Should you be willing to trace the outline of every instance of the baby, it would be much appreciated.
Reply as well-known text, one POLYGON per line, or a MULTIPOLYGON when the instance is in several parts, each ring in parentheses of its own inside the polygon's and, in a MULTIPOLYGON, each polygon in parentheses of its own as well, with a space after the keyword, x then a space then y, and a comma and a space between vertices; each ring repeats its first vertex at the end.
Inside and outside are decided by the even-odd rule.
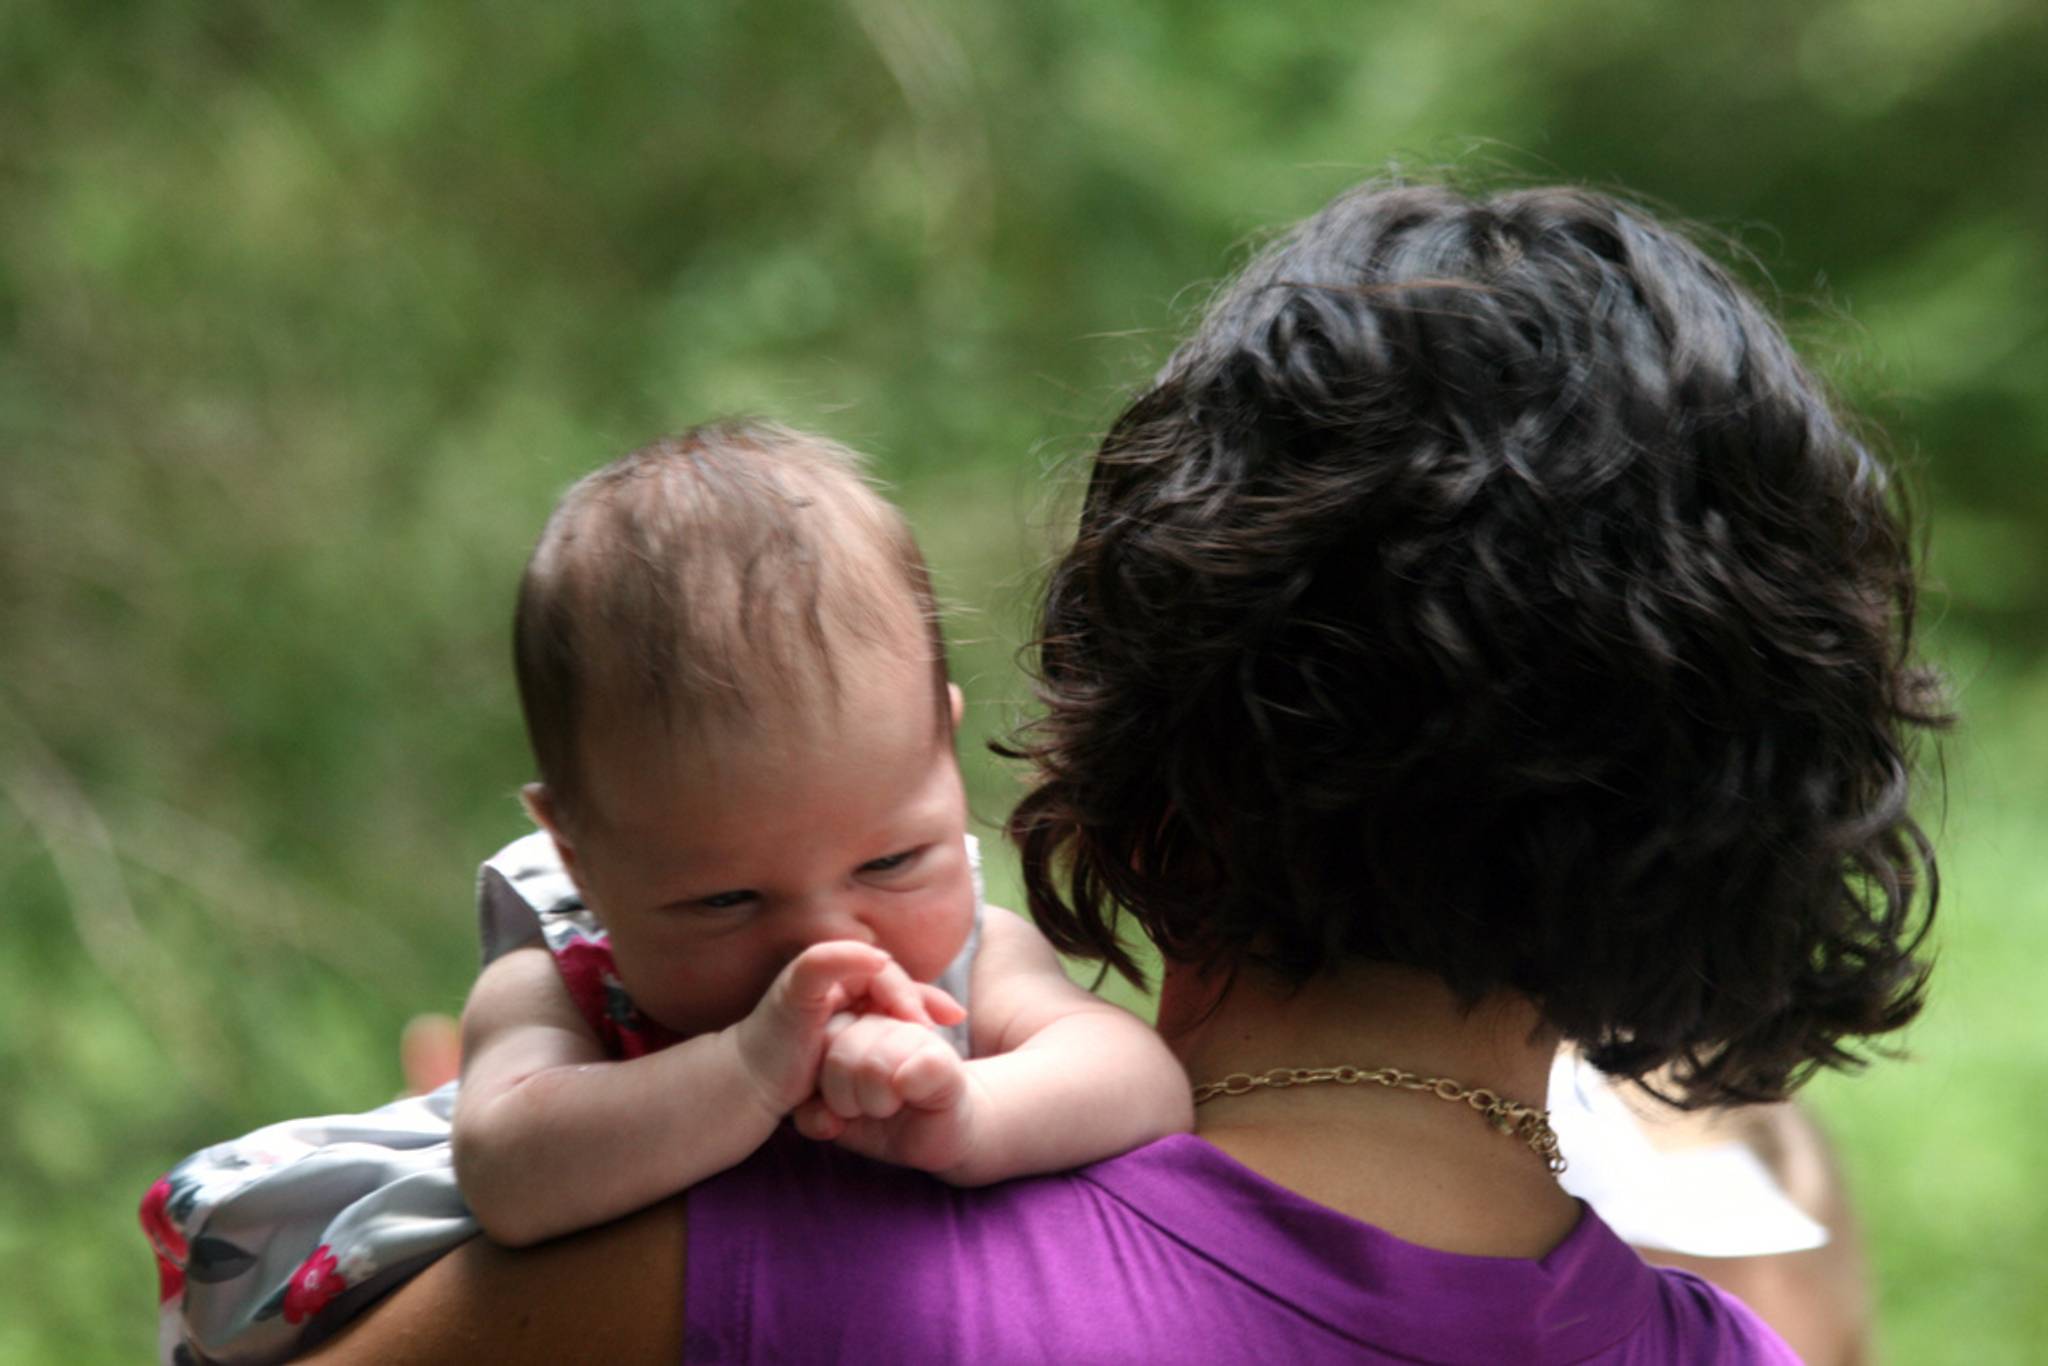
POLYGON ((982 907, 953 740, 962 697, 948 682, 929 574, 899 512, 864 483, 856 456, 830 442, 767 423, 713 423, 630 455, 576 484, 551 516, 522 581, 514 632, 520 696, 541 779, 523 794, 540 829, 489 862, 480 889, 487 963, 464 1009, 461 1085, 362 1115, 291 1121, 194 1154, 151 1189, 141 1211, 163 1275, 162 1359, 268 1363, 304 1349, 479 1228, 505 1244, 526 1244, 613 1219, 744 1160, 789 1117, 801 1133, 965 1185, 1074 1166, 1192 1126, 1187 1078, 1152 1029, 1071 983, 1036 928, 1006 910, 982 907))
POLYGON ((514 639, 522 704, 541 779, 524 794, 589 915, 495 958, 476 983, 463 1016, 464 1068, 454 1123, 455 1172, 472 1211, 494 1239, 519 1245, 604 1221, 670 1195, 747 1157, 789 1115, 803 1133, 967 1185, 1069 1167, 1190 1127, 1189 1091, 1179 1067, 1147 1026, 1071 983, 1038 931, 1012 913, 979 907, 953 739, 962 696, 947 680, 930 579, 901 515, 863 482, 851 452, 771 424, 711 425, 628 456, 574 486, 551 517, 522 581, 514 639), (964 1006, 934 984, 953 966, 968 1003, 965 1057, 934 1028, 960 1022, 964 1006), (574 1180, 563 1180, 561 1154, 576 1154, 574 1180))

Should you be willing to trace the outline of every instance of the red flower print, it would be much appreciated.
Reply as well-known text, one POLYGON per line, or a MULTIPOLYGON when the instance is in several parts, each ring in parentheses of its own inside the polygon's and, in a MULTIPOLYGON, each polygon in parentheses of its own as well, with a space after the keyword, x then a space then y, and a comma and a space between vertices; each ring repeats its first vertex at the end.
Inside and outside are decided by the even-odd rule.
POLYGON ((160 1304, 168 1302, 183 1292, 186 1276, 180 1267, 160 1254, 155 1258, 159 1277, 160 1304))
POLYGON ((612 957, 608 944, 602 941, 577 939, 555 950, 555 960, 565 986, 580 1014, 601 1033, 608 1019, 606 979, 613 971, 612 957))
POLYGON ((291 1325, 298 1325, 315 1315, 330 1301, 347 1288, 346 1280, 337 1271, 337 1259, 328 1245, 321 1245, 293 1274, 289 1280, 282 1307, 283 1316, 291 1325))
POLYGON ((187 1256, 187 1240, 168 1214, 167 1207, 173 1191, 168 1176, 157 1180, 148 1190, 139 1208, 139 1218, 145 1234, 160 1258, 175 1264, 182 1264, 187 1256))

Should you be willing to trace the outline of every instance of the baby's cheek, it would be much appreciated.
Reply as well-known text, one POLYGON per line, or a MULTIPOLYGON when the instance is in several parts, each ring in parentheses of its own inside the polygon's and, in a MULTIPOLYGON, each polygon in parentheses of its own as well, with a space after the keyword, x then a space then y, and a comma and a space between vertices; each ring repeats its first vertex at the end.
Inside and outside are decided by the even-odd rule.
POLYGON ((935 896, 926 909, 918 935, 919 952, 914 962, 906 962, 906 966, 918 980, 930 981, 943 973, 964 948, 972 929, 975 910, 972 881, 963 869, 957 888, 949 888, 944 895, 935 896))
POLYGON ((777 969, 774 963, 758 963, 725 954, 708 954, 700 949, 689 954, 660 953, 635 961, 631 971, 620 972, 629 994, 643 1012, 672 1031, 688 1037, 725 1028, 747 1015, 772 983, 777 969))

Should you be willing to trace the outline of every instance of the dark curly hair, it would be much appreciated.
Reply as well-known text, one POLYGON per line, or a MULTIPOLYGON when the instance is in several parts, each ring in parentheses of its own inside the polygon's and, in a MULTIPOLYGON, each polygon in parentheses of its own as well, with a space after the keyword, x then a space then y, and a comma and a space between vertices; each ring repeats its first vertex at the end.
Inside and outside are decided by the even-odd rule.
POLYGON ((1502 987, 1524 993, 1605 1071, 1658 1083, 1683 1104, 1779 1098, 1819 1066, 1855 1066, 1851 1042, 1903 1026, 1921 1007, 1927 968, 1917 956, 1938 895, 1932 848, 1909 812, 1915 734, 1948 722, 1940 680, 1913 659, 1914 549, 1898 492, 1756 301, 1684 237, 1633 206, 1578 189, 1535 189, 1476 199, 1439 187, 1369 185, 1342 196, 1259 255, 1216 299, 1194 334, 1112 424, 1096 455, 1075 541, 1051 573, 1036 650, 1044 714, 1012 743, 1035 767, 1035 784, 1012 817, 1032 913, 1058 947, 1139 974, 1115 927, 1126 910, 1169 958, 1229 970, 1255 964, 1298 983, 1344 957, 1408 964, 1441 976, 1468 1002, 1502 987))

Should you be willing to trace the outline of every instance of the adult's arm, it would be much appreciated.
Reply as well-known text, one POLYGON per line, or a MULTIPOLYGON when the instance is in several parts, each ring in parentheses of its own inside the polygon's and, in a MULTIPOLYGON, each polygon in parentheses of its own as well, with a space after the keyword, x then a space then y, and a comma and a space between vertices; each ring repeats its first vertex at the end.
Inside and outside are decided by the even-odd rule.
POLYGON ((684 1197, 678 1197, 596 1229, 513 1252, 480 1237, 442 1258, 357 1319, 344 1332, 300 1360, 327 1366, 418 1366, 472 1362, 498 1366, 547 1366, 578 1360, 671 1366, 681 1360, 684 1337, 685 1238, 684 1197))
POLYGON ((1644 1124, 1653 1141, 1668 1148, 1731 1140, 1745 1145, 1764 1165, 1792 1201, 1829 1230, 1826 1245, 1805 1251, 1727 1258, 1694 1257, 1662 1250, 1643 1250, 1645 1260, 1694 1272, 1740 1298, 1777 1331, 1809 1366, 1863 1366, 1874 1358, 1873 1300, 1858 1221, 1831 1145, 1810 1112, 1797 1102, 1682 1114, 1668 1113, 1644 1124))

